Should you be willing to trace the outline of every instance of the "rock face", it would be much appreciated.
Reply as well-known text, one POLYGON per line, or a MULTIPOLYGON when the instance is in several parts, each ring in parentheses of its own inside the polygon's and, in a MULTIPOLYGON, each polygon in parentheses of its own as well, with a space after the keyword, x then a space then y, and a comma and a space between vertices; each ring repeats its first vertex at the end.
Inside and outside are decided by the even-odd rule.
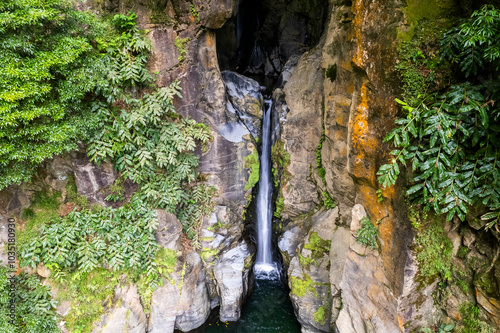
POLYGON ((244 298, 249 289, 249 281, 250 267, 248 259, 251 255, 245 242, 243 242, 236 247, 224 253, 215 263, 214 272, 218 287, 221 300, 220 317, 220 321, 235 321, 239 319, 241 314, 241 310, 244 298))
POLYGON ((107 315, 103 316, 100 324, 91 331, 94 333, 116 333, 120 332, 141 333, 146 331, 147 322, 146 317, 137 292, 137 287, 128 285, 130 286, 119 287, 115 292, 115 297, 119 305, 112 309, 107 315))

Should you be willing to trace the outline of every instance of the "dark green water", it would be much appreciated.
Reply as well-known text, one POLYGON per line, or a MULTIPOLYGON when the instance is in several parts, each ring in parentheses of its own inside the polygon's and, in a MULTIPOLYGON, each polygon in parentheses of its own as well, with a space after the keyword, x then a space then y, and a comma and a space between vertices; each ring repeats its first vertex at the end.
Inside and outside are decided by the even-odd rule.
POLYGON ((300 333, 300 325, 295 317, 292 305, 288 295, 288 291, 283 285, 280 280, 259 280, 255 281, 255 287, 253 292, 243 307, 240 321, 227 324, 223 322, 217 322, 209 324, 196 332, 211 333, 300 333))

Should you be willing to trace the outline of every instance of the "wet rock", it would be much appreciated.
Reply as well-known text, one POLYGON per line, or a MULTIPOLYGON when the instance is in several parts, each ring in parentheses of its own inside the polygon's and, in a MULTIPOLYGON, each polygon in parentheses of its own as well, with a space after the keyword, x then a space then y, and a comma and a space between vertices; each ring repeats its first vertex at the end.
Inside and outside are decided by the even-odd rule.
MULTIPOLYGON (((263 98, 261 92, 261 88, 258 82, 252 79, 231 71, 222 71, 222 77, 226 85, 226 89, 228 98, 227 109, 229 113, 237 122, 237 124, 243 125, 245 129, 255 137, 260 137, 260 124, 262 117, 263 98)), ((240 137, 245 134, 242 128, 240 137)), ((236 127, 236 124, 232 125, 236 127)))
POLYGON ((135 285, 127 285, 129 286, 118 287, 115 293, 115 298, 117 298, 116 306, 107 314, 102 317, 100 323, 94 326, 92 333, 117 333, 121 332, 138 333, 142 333, 146 331, 147 320, 135 285))
POLYGON ((226 252, 215 262, 214 271, 215 278, 219 289, 220 301, 220 321, 236 321, 240 318, 241 312, 241 307, 249 289, 249 280, 250 266, 245 267, 245 261, 251 254, 245 242, 244 241, 232 249, 226 252))
POLYGON ((500 327, 500 305, 497 298, 490 297, 480 288, 476 287, 475 292, 476 290, 476 296, 477 302, 488 314, 489 319, 494 323, 497 328, 500 327))

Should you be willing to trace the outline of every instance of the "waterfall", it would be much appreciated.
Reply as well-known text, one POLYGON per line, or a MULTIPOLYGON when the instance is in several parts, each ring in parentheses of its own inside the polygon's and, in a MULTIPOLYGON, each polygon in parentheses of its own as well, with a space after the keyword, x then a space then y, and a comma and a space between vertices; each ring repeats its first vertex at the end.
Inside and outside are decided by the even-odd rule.
POLYGON ((268 279, 277 277, 278 273, 274 260, 273 262, 271 237, 272 233, 271 223, 272 221, 272 207, 271 203, 272 197, 271 162, 270 158, 271 148, 271 110, 272 104, 271 100, 266 99, 264 103, 264 108, 262 131, 262 141, 260 161, 260 174, 258 191, 257 196, 257 254, 256 263, 254 268, 257 278, 266 278, 268 279))

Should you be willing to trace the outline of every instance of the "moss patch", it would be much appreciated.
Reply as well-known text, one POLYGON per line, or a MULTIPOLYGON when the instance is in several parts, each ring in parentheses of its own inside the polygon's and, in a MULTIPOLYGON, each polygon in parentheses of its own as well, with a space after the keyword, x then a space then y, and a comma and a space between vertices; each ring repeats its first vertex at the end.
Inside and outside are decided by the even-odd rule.
POLYGON ((324 325, 326 322, 328 309, 324 306, 322 306, 318 308, 318 309, 313 315, 313 320, 322 325, 324 325))
POLYGON ((312 232, 309 237, 309 243, 304 246, 307 249, 311 250, 312 253, 311 256, 314 259, 318 259, 324 256, 324 254, 329 252, 330 250, 331 241, 325 240, 320 237, 317 233, 318 232, 312 232))
POLYGON ((258 183, 259 179, 259 175, 260 167, 259 158, 258 154, 257 149, 254 149, 253 153, 244 158, 245 168, 247 168, 251 169, 250 175, 248 181, 245 186, 244 189, 245 191, 250 189, 252 188, 258 183))
POLYGON ((337 65, 335 64, 330 66, 326 69, 326 70, 325 74, 327 78, 329 78, 331 82, 335 81, 337 74, 337 65))
POLYGON ((313 286, 313 282, 309 275, 305 274, 304 275, 304 280, 301 279, 294 276, 290 277, 291 289, 291 293, 298 296, 298 297, 302 297, 305 296, 308 291, 315 294, 317 297, 317 293, 315 287, 313 286))

